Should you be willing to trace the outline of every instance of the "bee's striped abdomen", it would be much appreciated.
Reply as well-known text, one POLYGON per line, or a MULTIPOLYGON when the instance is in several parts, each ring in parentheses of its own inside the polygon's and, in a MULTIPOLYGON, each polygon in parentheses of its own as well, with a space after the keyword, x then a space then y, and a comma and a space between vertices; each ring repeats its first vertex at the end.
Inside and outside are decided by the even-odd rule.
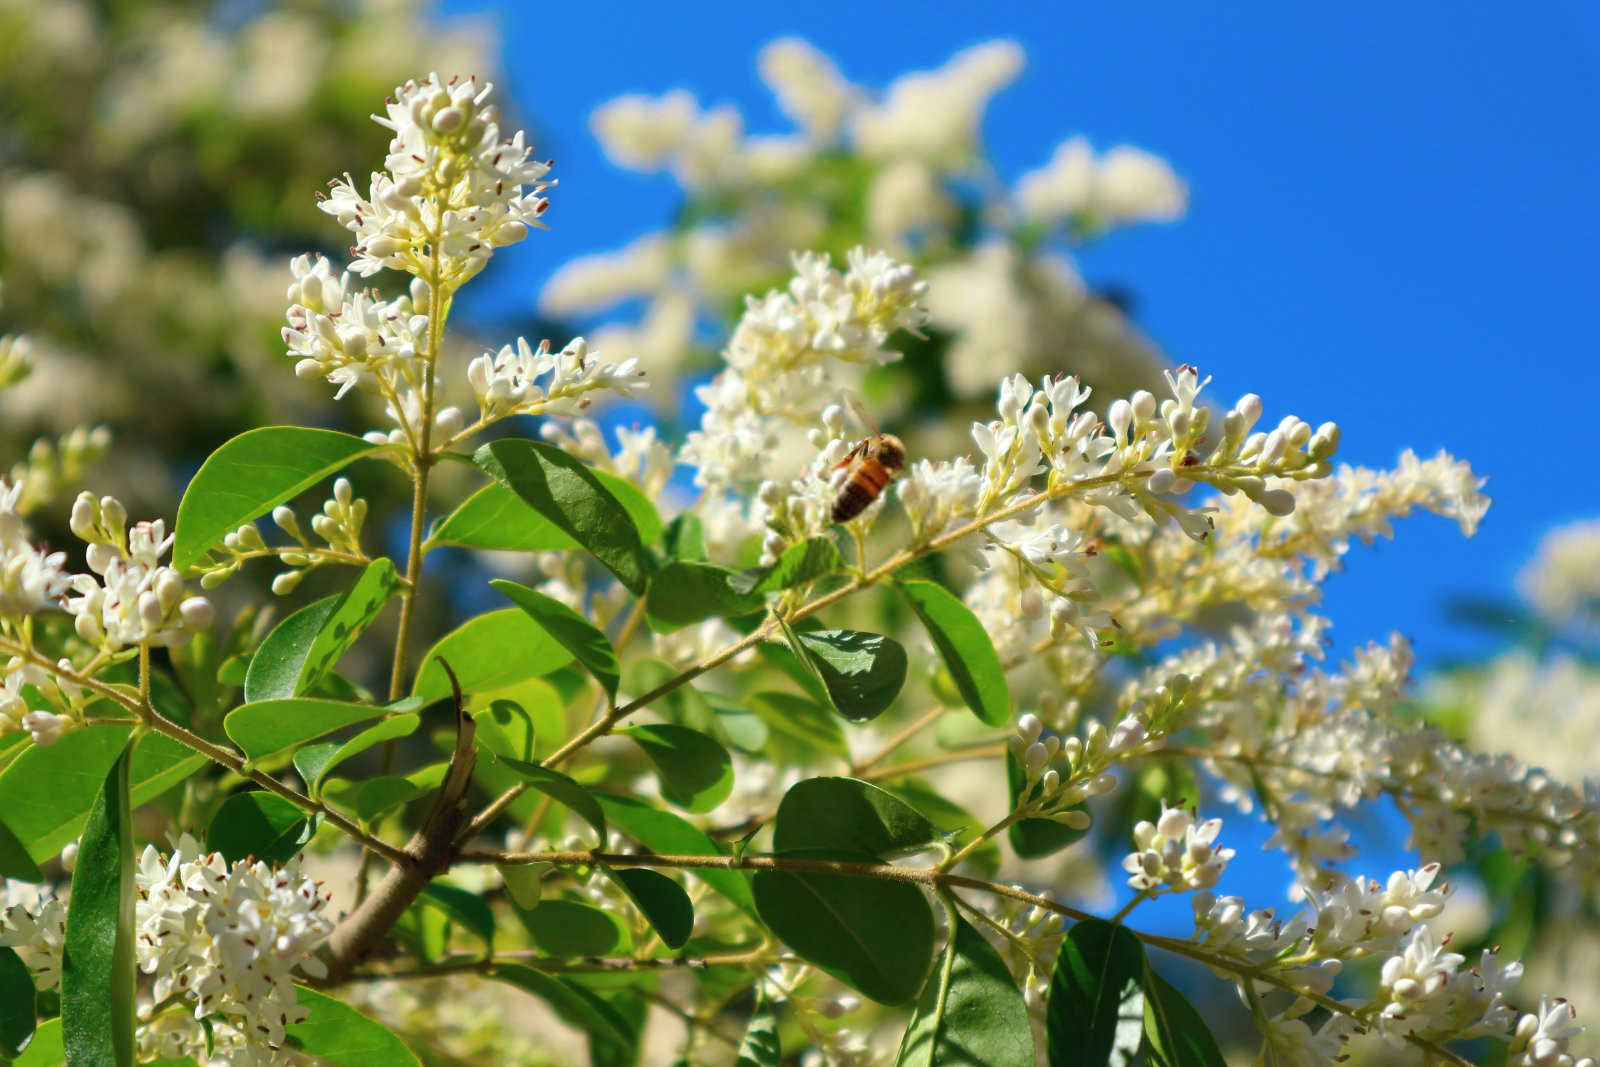
POLYGON ((834 522, 847 522, 861 513, 880 495, 891 479, 890 473, 879 463, 870 460, 861 462, 852 470, 836 496, 831 513, 834 522))

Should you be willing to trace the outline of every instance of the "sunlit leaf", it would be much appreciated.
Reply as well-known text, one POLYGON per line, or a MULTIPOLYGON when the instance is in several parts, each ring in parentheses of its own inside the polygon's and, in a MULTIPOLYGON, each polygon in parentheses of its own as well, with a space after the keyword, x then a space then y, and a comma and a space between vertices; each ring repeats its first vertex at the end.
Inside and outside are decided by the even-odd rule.
POLYGON ((348 726, 378 718, 386 714, 386 709, 379 706, 307 697, 296 697, 242 705, 230 712, 224 722, 224 729, 231 740, 251 758, 258 760, 290 749, 348 726))
POLYGON ((206 848, 221 853, 229 864, 250 857, 276 865, 283 864, 309 842, 314 832, 313 821, 307 812, 277 794, 264 791, 250 791, 229 796, 218 809, 206 832, 206 848))
POLYGON ((1117 1039, 1118 1010, 1128 986, 1142 983, 1145 969, 1145 953, 1138 939, 1122 925, 1096 919, 1076 923, 1070 929, 1057 958, 1046 1011, 1048 1054, 1052 1067, 1104 1067, 1117 1039))
POLYGON ((662 794, 669 802, 693 812, 706 812, 715 808, 725 800, 733 788, 732 760, 726 749, 712 738, 689 728, 672 724, 648 724, 621 729, 616 732, 634 740, 656 766, 662 783, 662 794))
POLYGON ((505 688, 526 679, 543 676, 572 661, 572 654, 525 612, 515 607, 493 611, 473 618, 439 640, 423 659, 412 692, 427 704, 452 695, 451 683, 438 661, 446 661, 456 675, 466 696, 505 688))
POLYGON ((608 696, 614 700, 620 679, 620 669, 615 651, 604 633, 565 604, 525 586, 505 580, 493 580, 490 584, 511 600, 571 654, 600 684, 608 696))
POLYGON ((730 618, 764 611, 764 596, 737 592, 729 582, 737 573, 713 564, 678 560, 666 564, 652 576, 646 600, 646 618, 651 628, 660 633, 669 633, 712 617, 730 618))
POLYGON ((131 1065, 134 1060, 135 995, 134 926, 135 897, 130 794, 131 750, 125 746, 102 781, 81 836, 68 909, 61 975, 61 1011, 64 1043, 69 1064, 131 1065))
POLYGON ((316 1062, 336 1067, 420 1067, 420 1062, 402 1041, 380 1024, 339 1000, 303 986, 296 986, 297 1001, 309 1010, 308 1019, 286 1027, 290 1046, 316 1057, 316 1062))
POLYGON ((729 575, 728 582, 740 594, 762 594, 798 586, 836 572, 842 567, 842 560, 835 541, 827 537, 814 537, 788 547, 773 564, 729 575))
POLYGON ((501 757, 497 762, 511 770, 531 787, 543 793, 585 819, 596 831, 601 848, 606 840, 606 818, 595 796, 570 778, 557 771, 532 763, 501 757))
MULTIPOLYGON (((499 551, 553 551, 582 549, 581 544, 503 485, 491 483, 472 494, 436 527, 430 539, 432 543, 499 551)), ((644 543, 652 544, 663 531, 660 518, 653 504, 633 483, 604 471, 590 470, 596 480, 616 498, 633 521, 644 543)))
POLYGON ((1034 1067, 1035 1053, 1026 1003, 1003 959, 982 935, 950 908, 951 931, 946 948, 917 1005, 904 1036, 896 1062, 897 1067, 1034 1067))
POLYGON ((929 634, 965 703, 981 721, 991 726, 1002 726, 1010 721, 1013 710, 1003 668, 986 629, 980 621, 960 599, 937 583, 918 579, 897 583, 929 634))
POLYGON ((346 593, 321 599, 291 614, 275 627, 253 655, 243 684, 246 702, 293 697, 307 692, 337 665, 338 661, 377 616, 399 585, 393 564, 385 558, 371 562, 346 593))
POLYGON ((1205 1020, 1181 993, 1146 964, 1143 979, 1144 994, 1144 1026, 1146 1061, 1150 1067, 1226 1067, 1226 1062, 1205 1020))
MULTIPOLYGON (((597 792, 593 795, 612 824, 647 848, 658 853, 703 856, 720 856, 725 854, 705 832, 679 816, 633 798, 597 792)), ((691 874, 726 897, 749 915, 755 914, 754 902, 747 879, 735 870, 695 869, 691 874)))

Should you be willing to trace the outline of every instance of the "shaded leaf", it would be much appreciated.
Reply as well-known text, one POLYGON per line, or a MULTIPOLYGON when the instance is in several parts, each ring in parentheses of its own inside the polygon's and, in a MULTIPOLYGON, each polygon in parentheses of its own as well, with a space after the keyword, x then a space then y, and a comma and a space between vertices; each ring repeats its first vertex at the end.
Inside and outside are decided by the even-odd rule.
POLYGON ((678 949, 684 945, 692 932, 695 918, 693 906, 687 894, 677 881, 658 871, 641 868, 619 868, 608 872, 624 889, 669 948, 678 949))
POLYGON ((505 580, 494 580, 489 583, 513 602, 541 626, 582 665, 600 684, 609 698, 614 701, 620 678, 620 669, 615 651, 604 633, 565 604, 525 586, 505 580))
POLYGON ((898 587, 910 603, 929 634, 965 703, 981 721, 990 726, 1003 726, 1010 722, 1013 710, 1003 668, 988 633, 981 622, 959 598, 935 582, 917 579, 898 582, 898 587))
POLYGON ((251 857, 276 865, 282 865, 309 842, 314 833, 314 822, 309 814, 283 797, 263 790, 233 794, 225 800, 213 817, 205 836, 207 848, 221 853, 230 864, 251 857))
POLYGON ((844 760, 849 759, 849 748, 838 720, 828 708, 805 696, 776 691, 755 693, 748 701, 750 709, 775 733, 805 746, 844 760))
POLYGON ((190 568, 228 533, 264 514, 356 460, 383 450, 387 445, 375 445, 353 435, 317 428, 274 426, 254 429, 234 437, 211 454, 188 484, 177 513, 171 565, 180 571, 190 568))
POLYGON ((814 537, 788 547, 773 564, 729 575, 728 582, 735 591, 742 594, 761 594, 782 590, 806 583, 840 570, 842 566, 842 560, 835 541, 827 537, 814 537))
MULTIPOLYGON (((595 797, 611 823, 652 851, 665 854, 716 856, 726 855, 705 832, 677 815, 632 798, 596 792, 595 797)), ((692 872, 693 876, 720 893, 748 914, 755 916, 754 900, 747 879, 733 870, 701 869, 692 872)))
POLYGON ((378 559, 369 564, 346 593, 328 597, 303 607, 280 622, 264 640, 252 658, 243 684, 246 702, 293 697, 309 691, 336 666, 341 657, 365 631, 399 586, 393 563, 386 559, 378 559))
POLYGON ((490 612, 473 618, 439 640, 424 657, 412 693, 428 704, 453 695, 449 680, 437 661, 443 658, 457 675, 465 696, 502 689, 524 680, 545 675, 572 661, 572 654, 521 609, 512 607, 490 612))
POLYGON ((878 859, 923 848, 939 839, 939 834, 927 818, 892 793, 864 781, 841 777, 820 777, 801 781, 788 789, 779 806, 773 840, 774 850, 780 853, 803 851, 826 851, 859 853, 878 859))
POLYGON ((1146 964, 1144 972, 1144 1033, 1146 1045, 1146 1060, 1150 1067, 1226 1067, 1226 1062, 1213 1035, 1203 1018, 1181 993, 1146 964))
POLYGON ((538 948, 552 956, 564 958, 602 956, 614 953, 625 943, 626 933, 616 918, 607 912, 587 903, 559 898, 543 900, 533 909, 519 914, 538 948))
POLYGON ((1003 959, 982 935, 950 909, 951 932, 946 948, 909 1022, 896 1061, 897 1067, 1034 1067, 1035 1053, 1026 1003, 1003 959))
POLYGON ((627 1021, 612 1007, 591 991, 572 981, 548 975, 520 965, 498 965, 492 973, 493 978, 507 982, 545 1000, 562 1020, 592 1035, 597 1035, 625 1046, 636 1044, 637 1035, 627 1021))
POLYGON ((0 946, 0 1059, 14 1059, 33 1036, 35 1029, 35 988, 28 968, 11 947, 0 946))
POLYGON ((777 1022, 770 1005, 765 999, 758 997, 755 1008, 738 1049, 736 1067, 780 1067, 782 1054, 777 1022))
POLYGON ((664 565, 652 577, 646 599, 646 617, 651 629, 661 633, 669 633, 712 617, 728 618, 760 612, 765 609, 765 599, 761 595, 739 593, 730 583, 737 573, 713 564, 677 560, 664 565))
POLYGON ((41 882, 44 876, 28 853, 24 845, 0 817, 0 878, 8 878, 28 882, 41 882))
POLYGON ((408 778, 392 775, 379 775, 358 781, 334 779, 325 783, 322 793, 327 800, 354 813, 362 824, 368 824, 387 811, 410 802, 425 794, 434 786, 421 784, 408 778))
POLYGON ((61 1012, 66 1059, 73 1064, 131 1065, 134 1061, 135 994, 134 927, 135 898, 130 795, 131 750, 125 746, 105 777, 85 825, 72 880, 62 961, 61 1012))
POLYGON ((618 499, 585 464, 559 448, 538 441, 507 439, 486 444, 473 455, 474 464, 559 528, 602 563, 635 595, 644 592, 653 563, 636 524, 618 499))
POLYGON ((663 796, 670 802, 693 812, 707 812, 718 806, 731 792, 734 783, 731 758, 723 746, 710 737, 689 728, 672 724, 646 724, 615 731, 636 741, 655 765, 661 780, 663 796))
POLYGON ((297 1001, 309 1010, 308 1019, 286 1027, 291 1046, 310 1054, 319 1062, 337 1067, 405 1067, 421 1063, 401 1040, 380 1024, 339 1000, 303 986, 296 986, 297 1001))
POLYGON ((902 687, 907 673, 907 659, 903 646, 887 636, 851 630, 819 630, 793 633, 796 653, 818 674, 835 709, 853 722, 868 721, 889 708, 902 687))
POLYGON ((496 926, 493 912, 488 902, 482 897, 465 889, 435 880, 424 887, 420 900, 442 911, 455 922, 471 932, 485 943, 486 948, 492 951, 496 926))
POLYGON ((1049 1061, 1052 1067, 1104 1067, 1117 1037, 1118 1009, 1128 986, 1142 983, 1145 967, 1145 953, 1138 939, 1123 926, 1097 919, 1078 922, 1070 929, 1059 954, 1052 979, 1046 1013, 1046 1029, 1049 1061))

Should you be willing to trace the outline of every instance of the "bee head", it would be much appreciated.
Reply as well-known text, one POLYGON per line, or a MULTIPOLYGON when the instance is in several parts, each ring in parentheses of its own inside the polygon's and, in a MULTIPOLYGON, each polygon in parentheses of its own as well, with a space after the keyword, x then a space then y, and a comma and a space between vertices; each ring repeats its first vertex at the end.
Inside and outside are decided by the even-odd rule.
POLYGON ((873 452, 876 459, 889 471, 898 472, 904 468, 906 460, 906 452, 903 443, 897 436, 890 434, 879 434, 874 441, 873 452))

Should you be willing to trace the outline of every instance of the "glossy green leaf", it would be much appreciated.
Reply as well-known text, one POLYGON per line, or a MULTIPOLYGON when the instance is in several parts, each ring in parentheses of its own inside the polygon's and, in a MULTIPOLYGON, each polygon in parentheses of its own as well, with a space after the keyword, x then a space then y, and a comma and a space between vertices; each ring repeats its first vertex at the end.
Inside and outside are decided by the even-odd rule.
POLYGON ((492 977, 507 982, 546 1001, 560 1019, 587 1032, 627 1046, 637 1042, 637 1033, 619 1013, 593 992, 573 981, 549 975, 520 965, 506 964, 495 967, 492 977))
POLYGON ((539 441, 506 439, 486 444, 473 455, 475 464, 583 547, 611 571, 626 588, 638 595, 644 592, 653 564, 637 525, 614 493, 584 464, 561 449, 539 441))
POLYGON ((1013 708, 1003 668, 984 625, 959 598, 935 582, 918 579, 897 583, 923 624, 965 703, 981 721, 990 726, 1003 726, 1010 722, 1013 708))
POLYGON ((294 764, 314 796, 317 792, 323 778, 334 768, 345 761, 379 744, 412 734, 420 723, 420 717, 413 713, 392 714, 343 742, 329 742, 304 746, 295 753, 294 764))
POLYGON ((552 869, 550 864, 541 862, 525 864, 496 864, 505 884, 507 893, 515 907, 528 911, 537 906, 542 896, 544 875, 552 869))
POLYGON ((2 818, 0 818, 0 878, 7 878, 30 882, 38 882, 43 880, 43 875, 34 861, 29 855, 25 846, 10 829, 2 818))
POLYGON ((420 1062, 401 1040, 380 1024, 339 1000, 303 986, 296 986, 297 1001, 309 1010, 308 1019, 286 1027, 290 1046, 314 1057, 317 1062, 335 1067, 420 1067, 420 1062))
POLYGON ((35 1029, 35 989, 30 971, 13 949, 0 945, 0 1059, 13 1060, 33 1036, 35 1029))
POLYGON ((423 659, 412 693, 428 704, 452 695, 451 683, 438 661, 445 660, 458 677, 465 696, 503 689, 526 679, 543 676, 572 661, 572 655, 554 637, 519 608, 497 610, 473 618, 439 640, 423 659))
MULTIPOLYGON (((549 551, 582 549, 581 544, 503 485, 491 484, 481 488, 470 496, 437 526, 430 538, 431 543, 501 551, 549 551)), ((653 543, 663 532, 661 520, 653 504, 633 483, 603 471, 591 470, 597 481, 616 498, 633 521, 644 543, 653 543)))
POLYGON ((715 809, 731 792, 734 784, 731 757, 725 748, 715 740, 695 730, 673 724, 646 724, 615 731, 634 740, 656 766, 662 785, 662 794, 669 802, 693 812, 702 813, 715 809))
MULTIPOLYGON (((657 853, 704 856, 719 856, 725 854, 705 832, 677 815, 629 797, 597 792, 593 794, 611 824, 649 849, 657 853)), ((747 879, 736 870, 700 869, 690 872, 693 876, 720 893, 749 915, 755 915, 754 901, 747 879)))
POLYGON ((835 708, 848 719, 855 722, 869 721, 891 705, 903 686, 907 670, 907 658, 903 646, 887 636, 851 630, 820 630, 795 633, 796 650, 818 674, 835 708))
POLYGON ((191 480, 178 509, 171 565, 182 572, 197 562, 227 534, 262 515, 362 457, 368 456, 387 448, 341 432, 304 427, 277 426, 252 429, 228 441, 210 455, 191 480))
POLYGON ((530 762, 537 758, 538 729, 532 715, 517 701, 506 699, 496 699, 480 710, 472 712, 476 728, 474 738, 475 744, 494 755, 530 762))
POLYGON ((782 1053, 777 1022, 770 1006, 764 998, 758 998, 755 1008, 738 1049, 735 1067, 781 1067, 782 1053))
POLYGON ((625 931, 614 916, 590 904, 568 899, 547 899, 520 916, 537 946, 551 956, 564 958, 614 955, 625 942, 625 931))
POLYGON ((606 817, 594 795, 570 778, 557 771, 532 763, 501 757, 497 762, 513 771, 532 788, 537 790, 585 819, 597 832, 600 847, 604 847, 606 840, 606 817))
POLYGON ((695 918, 693 906, 687 894, 677 881, 661 872, 642 867, 638 868, 617 868, 609 873, 627 893, 669 948, 678 949, 684 945, 692 932, 695 918))
POLYGON ((229 796, 218 809, 206 831, 206 848, 221 853, 230 864, 250 856, 274 865, 282 865, 309 842, 314 833, 314 822, 308 813, 279 795, 264 791, 250 791, 229 796))
MULTIPOLYGON (((66 844, 77 838, 112 766, 125 747, 130 731, 125 727, 96 726, 68 733, 52 746, 28 746, 0 775, 0 808, 8 826, 36 863, 57 855, 66 844), (49 782, 49 788, 39 789, 39 782, 49 782)), ((150 734, 136 743, 130 775, 132 804, 146 803, 193 774, 207 759, 165 736, 150 734)))
POLYGON ((798 851, 831 851, 857 853, 880 859, 924 848, 941 838, 928 819, 894 794, 862 780, 840 777, 818 777, 804 780, 789 788, 779 805, 773 839, 774 850, 779 853, 798 851))
POLYGON ((809 697, 777 691, 755 693, 748 701, 749 708, 776 734, 839 759, 849 760, 849 748, 838 720, 830 710, 809 697))
MULTIPOLYGON (((984 827, 984 822, 952 801, 926 781, 916 778, 898 778, 886 784, 885 788, 928 818, 939 833, 956 845, 964 843, 977 835, 984 827)), ((993 837, 971 852, 962 862, 980 877, 991 877, 997 873, 1002 859, 998 842, 993 837)))
POLYGON ((368 824, 390 810, 410 802, 430 791, 430 787, 404 777, 393 775, 378 775, 357 781, 334 779, 325 782, 322 792, 325 799, 336 805, 354 813, 360 822, 368 824))
POLYGON ((489 583, 525 612, 580 663, 600 684, 610 699, 614 700, 620 679, 620 669, 615 651, 604 633, 562 602, 522 585, 506 580, 494 580, 489 583))
POLYGON ((385 716, 386 709, 378 706, 308 697, 295 697, 242 705, 229 713, 224 722, 224 729, 229 737, 249 758, 257 760, 285 751, 348 726, 385 716))
POLYGON ((1149 1067, 1226 1067, 1226 1062, 1214 1037, 1204 1019, 1181 993, 1146 964, 1143 978, 1144 996, 1143 1030, 1145 1039, 1146 1061, 1149 1067))
POLYGON ((1076 923, 1068 932, 1054 969, 1046 1013, 1047 1054, 1052 1067, 1105 1067, 1117 1037, 1119 1007, 1128 986, 1141 984, 1145 969, 1145 953, 1138 939, 1122 925, 1096 919, 1076 923))
MULTIPOLYGON (((1008 839, 1016 854, 1025 859, 1041 858, 1061 850, 1083 838, 1089 829, 1078 829, 1052 819, 1030 818, 1021 820, 1008 828, 1008 839)), ((1005 757, 1011 799, 1014 808, 1026 781, 1024 769, 1008 751, 1005 757)), ((1074 810, 1082 810, 1084 806, 1080 805, 1074 810)))
POLYGON ((492 951, 495 935, 495 918, 489 903, 482 897, 465 889, 435 880, 424 887, 420 900, 444 912, 452 921, 473 933, 492 951))
POLYGON ((804 584, 840 570, 843 562, 835 542, 829 537, 815 537, 788 547, 773 564, 729 575, 728 581, 735 591, 742 594, 762 594, 781 590, 804 584))
POLYGON ((736 591, 730 583, 737 573, 713 564, 678 560, 666 564, 652 576, 646 600, 646 618, 651 628, 660 633, 669 633, 712 617, 730 618, 764 611, 765 598, 758 594, 744 594, 736 591))
POLYGON ((369 564, 346 593, 328 597, 303 607, 280 622, 260 645, 250 662, 243 687, 246 702, 288 698, 306 693, 337 666, 338 661, 374 620, 399 586, 394 566, 388 559, 378 559, 369 564))
POLYGON ((988 941, 950 908, 951 931, 946 948, 911 1017, 896 1059, 896 1067, 1033 1067, 1036 1058, 1026 1003, 1006 964, 988 941))
POLYGON ((817 874, 762 870, 753 876, 753 891, 760 918, 791 950, 877 1002, 892 1005, 911 1003, 921 989, 932 961, 934 945, 934 918, 921 888, 909 883, 834 874, 817 874))
POLYGON ((700 562, 706 561, 708 557, 704 539, 703 525, 698 515, 691 511, 686 511, 677 516, 667 524, 663 531, 663 546, 668 558, 700 562))
POLYGON ((104 778, 85 824, 72 880, 62 961, 61 1010, 64 1043, 69 1064, 131 1065, 134 1061, 135 996, 137 989, 134 955, 135 896, 130 793, 131 751, 125 746, 104 778))
POLYGON ((12 1067, 61 1067, 65 1062, 65 1054, 61 1019, 57 1017, 39 1023, 29 1044, 12 1062, 12 1067))

